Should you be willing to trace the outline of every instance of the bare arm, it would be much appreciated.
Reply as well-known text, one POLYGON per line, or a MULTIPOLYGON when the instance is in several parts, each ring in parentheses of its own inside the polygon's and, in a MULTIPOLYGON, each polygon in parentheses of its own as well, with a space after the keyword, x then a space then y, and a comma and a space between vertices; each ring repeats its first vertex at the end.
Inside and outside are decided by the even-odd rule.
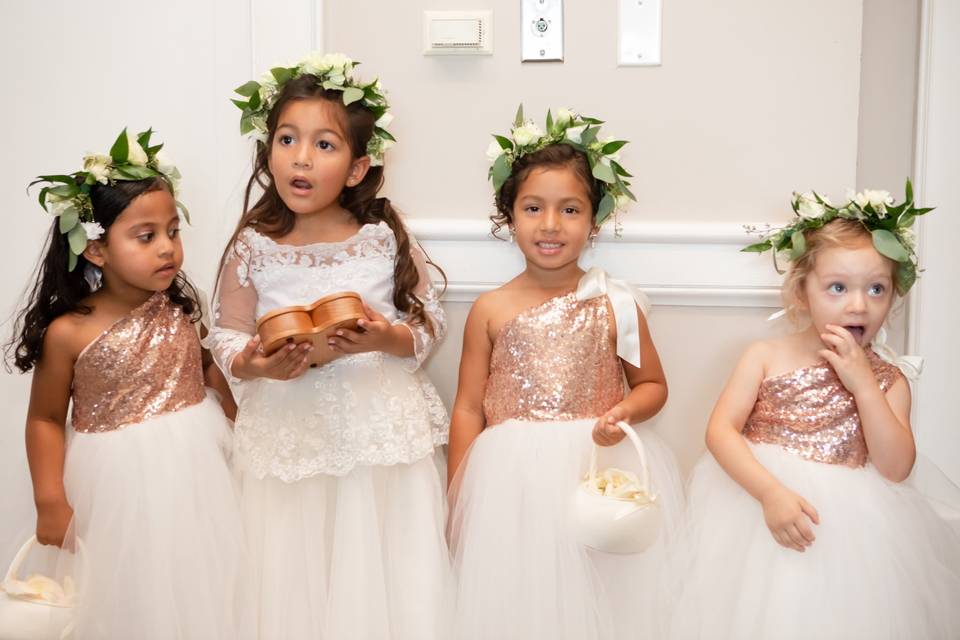
POLYGON ((809 523, 819 524, 819 517, 814 507, 803 498, 786 487, 755 458, 741 433, 756 401, 760 385, 764 377, 765 349, 771 348, 761 342, 751 346, 742 357, 718 400, 709 420, 706 437, 707 447, 725 472, 751 495, 761 503, 766 523, 776 541, 781 545, 801 552, 816 539, 809 523))
POLYGON ((638 423, 647 420, 657 414, 665 404, 668 394, 667 384, 660 360, 644 315, 638 308, 637 312, 640 337, 641 364, 639 368, 621 360, 630 391, 624 399, 599 418, 593 432, 593 440, 602 446, 608 446, 618 443, 626 435, 614 425, 621 420, 630 423, 638 423))
POLYGON ((487 328, 488 315, 482 298, 474 305, 469 314, 465 325, 463 347, 460 364, 458 387, 451 418, 450 436, 448 454, 448 486, 453 479, 469 447, 485 426, 482 403, 489 372, 489 364, 492 347, 487 328))
POLYGON ((820 355, 826 359, 834 369, 844 385, 854 397, 871 461, 882 475, 891 481, 900 482, 908 476, 915 462, 916 450, 909 419, 911 403, 910 389, 905 379, 901 378, 885 393, 881 389, 864 351, 847 330, 837 325, 826 325, 827 332, 820 337, 829 348, 820 351, 820 355))
POLYGON ((33 486, 37 517, 36 536, 42 544, 62 545, 73 512, 67 502, 63 479, 65 452, 65 425, 73 374, 74 357, 69 338, 70 330, 66 323, 55 321, 48 329, 44 340, 43 353, 34 370, 25 433, 27 455, 33 486))

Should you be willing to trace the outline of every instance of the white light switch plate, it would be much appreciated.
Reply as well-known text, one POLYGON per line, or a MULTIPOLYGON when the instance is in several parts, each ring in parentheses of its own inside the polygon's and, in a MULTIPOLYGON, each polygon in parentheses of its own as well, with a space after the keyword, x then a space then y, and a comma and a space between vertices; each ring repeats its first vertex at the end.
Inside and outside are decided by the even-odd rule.
POLYGON ((661 64, 661 0, 618 0, 619 5, 618 26, 618 66, 652 66, 661 64))
POLYGON ((522 46, 521 61, 563 61, 563 0, 520 0, 522 5, 521 16, 521 40, 522 46))

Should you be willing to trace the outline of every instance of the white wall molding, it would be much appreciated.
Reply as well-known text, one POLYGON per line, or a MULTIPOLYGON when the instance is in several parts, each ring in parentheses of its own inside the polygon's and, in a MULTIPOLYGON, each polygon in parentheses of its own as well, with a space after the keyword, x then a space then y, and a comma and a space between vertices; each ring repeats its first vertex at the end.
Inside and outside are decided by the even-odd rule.
MULTIPOLYGON (((739 223, 697 223, 631 222, 623 224, 620 235, 616 236, 612 228, 603 228, 596 248, 586 250, 582 262, 584 266, 599 265, 616 277, 626 280, 645 291, 655 305, 776 308, 780 306, 780 278, 772 268, 770 257, 742 253, 738 249, 752 240, 739 223)), ((481 220, 410 218, 407 225, 435 262, 445 270, 448 280, 445 300, 453 302, 470 302, 483 292, 497 288, 523 269, 522 256, 515 246, 491 235, 489 222, 481 220)))

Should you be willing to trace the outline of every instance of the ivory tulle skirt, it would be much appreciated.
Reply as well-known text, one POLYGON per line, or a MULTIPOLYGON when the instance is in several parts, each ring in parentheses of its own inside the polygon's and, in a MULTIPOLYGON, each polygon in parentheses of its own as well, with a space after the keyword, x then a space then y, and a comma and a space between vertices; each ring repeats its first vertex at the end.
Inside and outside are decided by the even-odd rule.
POLYGON ((345 475, 318 474, 290 483, 269 476, 261 479, 241 466, 242 506, 250 553, 249 570, 259 618, 255 625, 257 639, 273 640, 445 640, 449 562, 444 532, 443 455, 438 452, 411 464, 355 467, 345 475))
POLYGON ((778 545, 766 526, 760 504, 729 477, 708 454, 696 465, 689 485, 687 518, 677 545, 669 596, 675 603, 670 637, 731 639, 806 638, 937 639, 960 638, 960 536, 934 512, 924 497, 907 484, 887 482, 870 463, 860 469, 809 461, 771 444, 748 444, 758 460, 785 485, 802 496, 819 512, 820 524, 813 527, 817 540, 802 553, 778 545))
MULTIPOLYGON (((573 494, 587 471, 592 443, 591 434, 595 419, 549 422, 526 422, 511 420, 483 431, 475 440, 451 490, 451 516, 450 535, 456 578, 454 617, 450 638, 485 640, 572 640, 660 638, 664 620, 659 584, 665 560, 665 548, 682 511, 682 484, 672 452, 654 432, 641 426, 636 428, 646 449, 652 486, 664 511, 664 527, 656 544, 641 554, 608 554, 587 549, 576 540, 569 520, 573 494)), ((638 471, 637 453, 627 439, 601 452, 600 465, 638 471)))
POLYGON ((75 515, 64 547, 80 548, 82 553, 59 552, 57 576, 71 575, 78 589, 71 638, 79 640, 232 640, 243 637, 243 617, 250 610, 243 594, 242 571, 244 544, 236 487, 226 459, 232 445, 229 424, 216 401, 208 397, 199 404, 104 434, 70 432, 64 470, 64 485, 75 515))

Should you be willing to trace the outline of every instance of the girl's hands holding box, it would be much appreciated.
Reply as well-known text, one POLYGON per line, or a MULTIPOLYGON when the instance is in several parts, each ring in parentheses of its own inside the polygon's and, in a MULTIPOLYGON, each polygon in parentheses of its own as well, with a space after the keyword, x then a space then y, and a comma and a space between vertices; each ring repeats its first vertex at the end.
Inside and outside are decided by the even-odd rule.
POLYGON ((413 355, 413 337, 411 331, 403 326, 393 324, 381 314, 364 303, 363 310, 367 317, 357 321, 360 331, 355 331, 345 328, 338 329, 335 334, 328 339, 328 346, 335 352, 345 354, 352 354, 379 351, 391 354, 400 357, 409 357, 413 355))
POLYGON ((270 355, 265 355, 260 348, 261 340, 260 335, 255 335, 247 344, 244 349, 235 356, 230 368, 233 376, 242 379, 250 379, 262 377, 278 380, 289 380, 301 376, 308 369, 308 355, 314 347, 308 342, 298 344, 289 344, 279 349, 270 355))

